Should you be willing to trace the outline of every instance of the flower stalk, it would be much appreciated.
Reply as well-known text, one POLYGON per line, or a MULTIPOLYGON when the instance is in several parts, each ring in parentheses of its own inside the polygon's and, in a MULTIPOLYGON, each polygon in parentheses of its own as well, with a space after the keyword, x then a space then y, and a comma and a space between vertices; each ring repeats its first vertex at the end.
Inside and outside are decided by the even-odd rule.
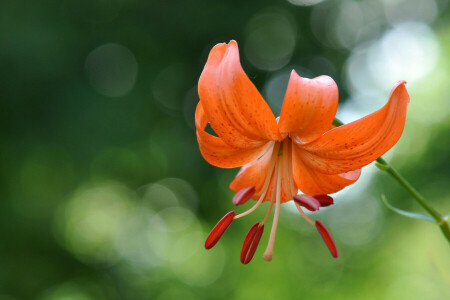
MULTIPOLYGON (((383 158, 379 157, 376 161, 376 166, 381 170, 385 171, 391 175, 402 186, 428 213, 435 221, 438 225, 446 238, 450 243, 450 232, 449 221, 447 217, 444 217, 439 213, 431 206, 427 203, 425 199, 405 178, 383 158)), ((338 119, 336 117, 333 122, 333 125, 338 126, 344 125, 344 123, 338 119)))

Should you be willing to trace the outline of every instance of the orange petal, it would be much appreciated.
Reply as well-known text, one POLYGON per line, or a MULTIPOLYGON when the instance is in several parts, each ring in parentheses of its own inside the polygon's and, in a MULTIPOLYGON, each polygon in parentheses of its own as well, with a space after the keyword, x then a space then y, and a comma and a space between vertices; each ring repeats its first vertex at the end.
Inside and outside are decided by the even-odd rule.
POLYGON ((223 168, 230 168, 239 167, 244 165, 257 159, 270 145, 267 141, 259 146, 242 149, 233 147, 224 142, 221 138, 211 135, 204 130, 208 122, 201 103, 199 101, 195 115, 195 123, 197 130, 197 138, 199 145, 200 151, 205 160, 215 166, 223 168))
POLYGON ((291 74, 280 117, 279 126, 281 132, 294 134, 304 143, 315 139, 328 130, 334 119, 338 104, 338 89, 336 84, 333 79, 327 76, 322 76, 312 79, 302 78, 293 70, 291 74))
POLYGON ((372 162, 385 153, 396 144, 402 134, 405 123, 407 108, 409 101, 409 96, 405 86, 406 81, 400 81, 393 87, 388 103, 381 109, 367 116, 348 124, 338 127, 327 132, 319 138, 307 144, 296 146, 301 148, 302 159, 308 166, 313 168, 317 171, 328 174, 338 174, 358 169, 372 162))
POLYGON ((317 195, 334 193, 355 182, 360 177, 361 169, 356 170, 341 174, 333 175, 324 174, 306 166, 302 159, 301 152, 297 147, 293 147, 293 176, 296 184, 302 192, 308 195, 317 195))
POLYGON ((223 43, 214 46, 210 53, 206 64, 199 80, 198 89, 200 100, 211 126, 221 139, 229 145, 238 148, 246 148, 260 146, 262 141, 273 140, 281 140, 276 120, 270 108, 243 70, 240 64, 238 46, 234 40, 227 44, 223 43))
MULTIPOLYGON (((255 186, 256 195, 260 192, 262 188, 267 175, 270 164, 270 160, 272 156, 272 151, 266 151, 266 153, 258 159, 248 164, 244 165, 236 176, 234 180, 230 183, 229 187, 232 191, 237 192, 244 188, 251 186, 255 186)), ((257 198, 257 196, 254 197, 257 198)))

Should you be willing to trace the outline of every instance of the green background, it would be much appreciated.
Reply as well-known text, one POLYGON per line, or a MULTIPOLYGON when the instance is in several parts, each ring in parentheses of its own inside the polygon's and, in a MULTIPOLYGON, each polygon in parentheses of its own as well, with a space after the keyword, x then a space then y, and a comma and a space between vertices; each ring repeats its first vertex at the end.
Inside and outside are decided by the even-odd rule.
POLYGON ((381 204, 380 195, 384 193, 392 204, 411 211, 422 211, 399 185, 373 167, 365 167, 362 179, 335 196, 336 204, 310 217, 324 222, 336 240, 341 256, 334 260, 317 232, 292 209, 292 204, 283 204, 272 263, 267 263, 261 258, 269 233, 268 226, 252 262, 244 267, 239 260, 240 249, 247 230, 265 214, 264 208, 233 224, 216 247, 207 252, 203 247, 208 232, 223 215, 234 208, 228 185, 238 170, 224 170, 208 165, 199 153, 193 121, 197 100, 196 85, 211 46, 234 39, 239 43, 243 68, 278 115, 291 69, 303 76, 331 75, 341 89, 338 116, 347 123, 376 110, 387 101, 390 89, 398 80, 407 79, 411 99, 405 131, 399 143, 385 157, 443 214, 450 212, 448 185, 450 178, 450 115, 450 12, 447 0, 353 1, 281 0, 239 1, 206 1, 194 0, 142 1, 134 0, 0 1, 0 165, 0 299, 381 299, 450 299, 450 256, 448 243, 435 225, 394 214, 381 204))

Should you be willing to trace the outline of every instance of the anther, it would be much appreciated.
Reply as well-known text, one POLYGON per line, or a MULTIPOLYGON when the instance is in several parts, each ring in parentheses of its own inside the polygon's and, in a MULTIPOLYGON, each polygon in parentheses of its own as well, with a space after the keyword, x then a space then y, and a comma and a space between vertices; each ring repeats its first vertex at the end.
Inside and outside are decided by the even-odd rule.
POLYGON ((323 207, 325 207, 334 204, 334 201, 332 197, 327 195, 317 195, 313 197, 318 200, 320 202, 320 206, 323 207))
POLYGON ((255 193, 255 186, 251 186, 242 189, 237 192, 233 198, 233 202, 236 206, 241 205, 247 202, 255 193))
POLYGON ((246 236, 243 243, 240 259, 241 259, 241 263, 246 264, 250 262, 253 257, 261 238, 264 229, 264 225, 258 222, 251 227, 246 236))
POLYGON ((205 248, 207 249, 211 249, 219 240, 234 220, 235 212, 231 211, 225 215, 216 225, 211 231, 207 238, 205 242, 205 248))
POLYGON ((333 257, 337 258, 339 255, 336 245, 327 229, 323 224, 323 223, 317 220, 316 219, 315 225, 322 237, 330 251, 333 257))
POLYGON ((310 211, 318 211, 321 205, 319 201, 314 197, 307 195, 295 195, 293 198, 294 201, 300 205, 304 207, 310 211))

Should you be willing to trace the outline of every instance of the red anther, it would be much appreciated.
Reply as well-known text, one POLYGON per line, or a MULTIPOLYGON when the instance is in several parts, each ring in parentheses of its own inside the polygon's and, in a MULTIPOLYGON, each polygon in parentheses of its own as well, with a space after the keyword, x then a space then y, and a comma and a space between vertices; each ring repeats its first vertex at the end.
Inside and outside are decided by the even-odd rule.
POLYGON ((241 263, 246 264, 250 262, 253 257, 261 238, 261 237, 263 233, 264 227, 263 223, 261 226, 259 222, 258 222, 251 227, 244 240, 241 253, 240 260, 241 258, 241 263))
POLYGON ((329 232, 322 222, 316 220, 315 225, 322 237, 330 251, 333 257, 337 258, 339 255, 336 245, 333 240, 329 232))
POLYGON ((211 231, 207 238, 205 242, 205 248, 207 249, 211 249, 219 240, 234 220, 235 212, 231 211, 225 215, 216 225, 211 231))
POLYGON ((317 195, 313 197, 318 200, 320 202, 320 206, 323 207, 325 207, 334 204, 334 201, 332 197, 324 194, 325 195, 317 195))
POLYGON ((233 202, 236 206, 241 205, 245 203, 254 195, 255 191, 255 186, 252 186, 244 188, 237 192, 233 198, 233 202))
POLYGON ((315 211, 319 210, 320 206, 320 202, 318 200, 311 196, 307 195, 295 195, 293 198, 294 201, 307 209, 311 211, 315 211))

